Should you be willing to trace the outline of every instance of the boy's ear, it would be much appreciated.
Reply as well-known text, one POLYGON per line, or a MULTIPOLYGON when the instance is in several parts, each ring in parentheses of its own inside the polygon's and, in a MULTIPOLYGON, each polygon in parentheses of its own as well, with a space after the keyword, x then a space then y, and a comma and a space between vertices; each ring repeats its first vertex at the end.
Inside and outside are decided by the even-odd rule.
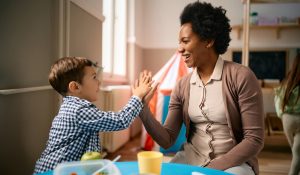
POLYGON ((80 87, 78 83, 74 81, 71 81, 68 86, 69 91, 73 93, 76 92, 80 90, 80 87))

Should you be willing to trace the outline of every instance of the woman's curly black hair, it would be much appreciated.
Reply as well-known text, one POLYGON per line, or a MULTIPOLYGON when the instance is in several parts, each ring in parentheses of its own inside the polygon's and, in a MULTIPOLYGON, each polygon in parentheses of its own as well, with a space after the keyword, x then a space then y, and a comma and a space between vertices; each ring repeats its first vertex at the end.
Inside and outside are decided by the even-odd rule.
POLYGON ((200 39, 205 41, 208 40, 214 40, 214 49, 217 54, 221 54, 225 53, 228 47, 231 40, 230 35, 231 28, 229 22, 230 21, 226 16, 226 10, 221 7, 214 7, 209 3, 202 2, 196 1, 198 2, 191 3, 186 6, 181 14, 180 19, 181 25, 187 23, 191 23, 193 32, 197 34, 200 38, 200 39))

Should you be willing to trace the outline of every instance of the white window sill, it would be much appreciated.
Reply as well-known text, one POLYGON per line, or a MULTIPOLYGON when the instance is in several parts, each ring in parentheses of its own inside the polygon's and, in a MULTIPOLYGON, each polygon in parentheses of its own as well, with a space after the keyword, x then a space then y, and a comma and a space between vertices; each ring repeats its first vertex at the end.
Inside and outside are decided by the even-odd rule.
POLYGON ((101 84, 102 86, 117 85, 127 85, 129 84, 128 80, 126 76, 118 75, 112 75, 108 73, 103 73, 103 78, 102 76, 101 84))

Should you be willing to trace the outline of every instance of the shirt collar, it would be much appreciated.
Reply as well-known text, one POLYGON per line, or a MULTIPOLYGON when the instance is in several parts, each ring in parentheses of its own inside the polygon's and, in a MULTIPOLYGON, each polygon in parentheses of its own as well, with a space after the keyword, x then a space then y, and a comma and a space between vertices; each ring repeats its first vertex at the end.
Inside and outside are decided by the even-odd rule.
POLYGON ((213 72, 210 79, 217 80, 221 80, 223 68, 224 62, 224 60, 219 56, 217 61, 213 72))
MULTIPOLYGON (((224 60, 219 56, 218 58, 212 74, 209 81, 208 82, 212 80, 221 80, 223 68, 224 62, 224 60)), ((197 69, 195 69, 197 68, 193 69, 192 75, 190 80, 190 84, 198 85, 202 85, 203 84, 200 78, 197 73, 197 69)))
POLYGON ((191 76, 190 83, 190 84, 197 85, 197 86, 202 85, 202 80, 201 82, 200 78, 197 73, 197 69, 195 68, 194 68, 191 76))
POLYGON ((63 96, 63 101, 70 102, 68 101, 76 102, 84 104, 88 104, 88 105, 92 103, 88 101, 89 100, 78 98, 80 97, 72 96, 65 96, 64 98, 63 96))

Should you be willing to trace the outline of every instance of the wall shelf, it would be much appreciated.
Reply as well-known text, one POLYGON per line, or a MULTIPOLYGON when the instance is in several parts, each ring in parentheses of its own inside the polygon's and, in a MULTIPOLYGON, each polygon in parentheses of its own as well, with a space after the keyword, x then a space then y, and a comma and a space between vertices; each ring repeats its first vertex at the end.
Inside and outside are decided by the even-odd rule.
MULTIPOLYGON (((299 3, 300 1, 300 0, 241 0, 243 4, 243 45, 242 60, 242 64, 246 66, 250 65, 249 64, 249 46, 250 40, 249 35, 251 27, 250 24, 250 9, 251 3, 295 3, 299 3)), ((280 31, 284 28, 292 28, 296 27, 296 25, 291 27, 291 26, 288 27, 281 25, 277 26, 273 26, 270 28, 275 29, 276 33, 276 37, 279 38, 280 31)), ((265 26, 252 26, 255 28, 260 28, 262 29, 267 27, 265 26)), ((238 34, 240 35, 242 29, 239 29, 238 31, 239 33, 238 34)), ((299 28, 299 23, 298 26, 297 28, 299 28)))
POLYGON ((251 0, 251 3, 295 3, 300 2, 300 0, 251 0))
MULTIPOLYGON (((300 29, 300 25, 298 24, 286 24, 284 25, 271 25, 269 26, 265 25, 267 26, 250 25, 250 29, 261 30, 274 30, 276 34, 276 38, 279 39, 280 37, 280 33, 282 30, 289 29, 300 29)), ((241 33, 243 29, 243 26, 241 25, 236 25, 232 26, 232 28, 233 30, 237 30, 238 38, 239 40, 241 37, 241 33)))

